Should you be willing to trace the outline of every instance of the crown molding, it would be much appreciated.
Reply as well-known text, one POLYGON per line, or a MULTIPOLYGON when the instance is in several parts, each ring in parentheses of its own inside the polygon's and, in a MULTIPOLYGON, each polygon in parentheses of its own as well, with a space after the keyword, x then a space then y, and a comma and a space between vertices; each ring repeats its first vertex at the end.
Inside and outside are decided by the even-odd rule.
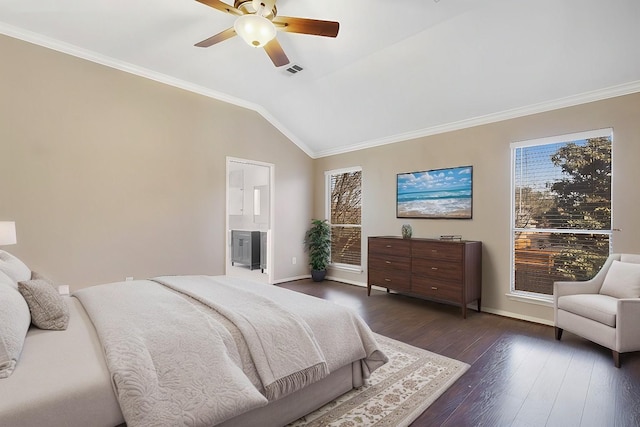
POLYGON ((160 73, 103 55, 94 52, 77 46, 56 40, 42 35, 1 23, 0 22, 0 33, 18 39, 50 49, 112 68, 182 89, 200 94, 244 108, 256 111, 260 108, 260 106, 226 94, 197 85, 160 73))
POLYGON ((262 106, 198 85, 103 55, 29 31, 0 22, 0 33, 18 39, 112 68, 162 83, 254 111, 259 114, 310 157, 314 159, 336 155, 448 132, 554 110, 625 95, 640 92, 640 81, 635 81, 553 100, 485 115, 389 136, 322 151, 314 151, 262 106))
POLYGON ((208 97, 243 108, 254 111, 260 115, 295 144, 309 156, 313 157, 313 151, 262 106, 198 85, 119 60, 100 54, 32 32, 0 22, 0 33, 18 39, 69 55, 135 75, 208 97))
POLYGON ((415 131, 408 132, 338 148, 316 152, 314 158, 319 158, 356 151, 368 148, 401 142, 409 140, 468 128, 550 111, 630 94, 640 92, 640 81, 631 82, 553 100, 516 108, 463 120, 425 128, 415 131))

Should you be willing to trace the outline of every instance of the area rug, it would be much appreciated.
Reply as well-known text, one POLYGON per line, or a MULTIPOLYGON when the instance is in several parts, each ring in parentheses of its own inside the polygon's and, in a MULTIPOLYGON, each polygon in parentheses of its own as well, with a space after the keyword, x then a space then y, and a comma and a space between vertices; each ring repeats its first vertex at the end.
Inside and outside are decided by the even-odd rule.
POLYGON ((446 357, 376 334, 377 339, 382 350, 390 359, 388 363, 374 372, 365 386, 353 390, 306 416, 290 424, 289 427, 370 426, 406 427, 422 413, 460 377, 469 368, 468 364, 446 357))

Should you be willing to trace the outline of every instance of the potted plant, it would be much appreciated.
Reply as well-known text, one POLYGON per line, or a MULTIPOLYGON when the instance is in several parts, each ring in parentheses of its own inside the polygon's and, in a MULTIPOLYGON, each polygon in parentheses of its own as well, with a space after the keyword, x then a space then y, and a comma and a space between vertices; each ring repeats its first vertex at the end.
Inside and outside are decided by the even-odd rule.
POLYGON ((331 246, 330 231, 330 227, 327 220, 312 219, 312 226, 306 233, 304 242, 305 247, 309 254, 309 264, 311 268, 312 279, 317 282, 322 281, 326 274, 326 269, 330 262, 330 252, 331 246))

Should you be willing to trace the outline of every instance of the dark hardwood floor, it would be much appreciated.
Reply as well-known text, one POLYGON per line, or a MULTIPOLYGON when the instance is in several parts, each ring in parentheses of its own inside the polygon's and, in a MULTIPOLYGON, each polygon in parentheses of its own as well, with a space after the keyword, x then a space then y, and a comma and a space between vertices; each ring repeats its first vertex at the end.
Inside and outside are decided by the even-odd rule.
POLYGON ((620 370, 614 367, 610 350, 565 331, 561 342, 555 341, 552 327, 469 310, 466 321, 461 318, 460 308, 374 290, 369 298, 365 288, 331 281, 316 283, 308 279, 279 284, 279 286, 323 298, 356 310, 370 326, 373 331, 418 347, 466 362, 472 367, 413 423, 412 427, 433 426, 459 427, 464 426, 591 426, 595 427, 640 426, 640 352, 622 354, 620 370))

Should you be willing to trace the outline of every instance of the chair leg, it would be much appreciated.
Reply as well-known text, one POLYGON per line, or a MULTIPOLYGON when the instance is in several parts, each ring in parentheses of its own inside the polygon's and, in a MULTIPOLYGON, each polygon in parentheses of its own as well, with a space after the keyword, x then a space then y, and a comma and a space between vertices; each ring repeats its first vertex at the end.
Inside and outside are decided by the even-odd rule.
POLYGON ((614 364, 616 368, 620 368, 621 364, 620 363, 620 353, 614 350, 612 350, 612 352, 614 364))
POLYGON ((556 340, 560 340, 562 336, 563 330, 562 328, 554 327, 555 331, 555 338, 556 340))

